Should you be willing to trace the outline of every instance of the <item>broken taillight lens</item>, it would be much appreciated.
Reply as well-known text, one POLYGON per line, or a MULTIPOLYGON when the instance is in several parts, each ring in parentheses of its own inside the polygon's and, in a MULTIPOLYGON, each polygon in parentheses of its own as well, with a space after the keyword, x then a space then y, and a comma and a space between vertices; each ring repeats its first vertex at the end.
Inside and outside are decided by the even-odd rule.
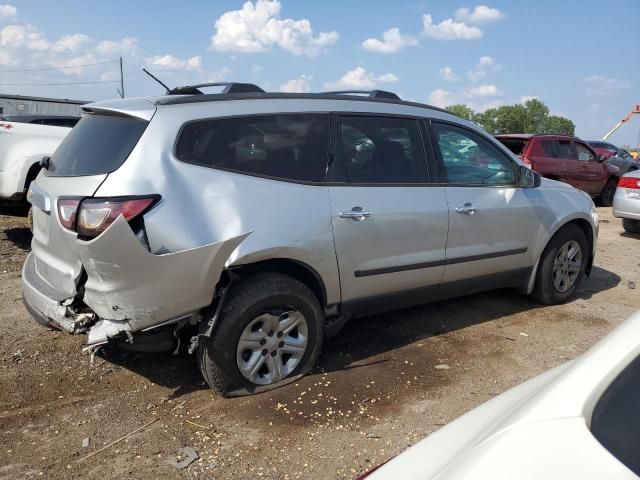
POLYGON ((58 212, 61 224, 66 228, 77 232, 79 236, 86 239, 96 237, 105 230, 121 215, 129 222, 152 207, 160 199, 158 195, 140 197, 88 198, 83 200, 79 199, 63 198, 58 200, 58 212))
POLYGON ((57 203, 58 216, 62 225, 66 228, 70 230, 75 230, 76 215, 80 199, 76 198, 60 198, 57 203))

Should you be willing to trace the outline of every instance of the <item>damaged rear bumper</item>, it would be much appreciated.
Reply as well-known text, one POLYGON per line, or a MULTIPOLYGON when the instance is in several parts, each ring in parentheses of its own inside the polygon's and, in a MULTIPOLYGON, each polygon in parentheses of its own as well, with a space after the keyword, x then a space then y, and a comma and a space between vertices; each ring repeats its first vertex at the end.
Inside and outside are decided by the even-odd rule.
POLYGON ((101 236, 89 241, 75 240, 87 279, 82 286, 83 298, 66 298, 40 277, 36 268, 37 259, 32 251, 28 257, 23 268, 22 282, 23 300, 27 309, 37 322, 73 333, 89 333, 88 345, 93 346, 105 343, 111 338, 160 326, 167 322, 198 310, 211 303, 217 283, 230 255, 248 234, 239 235, 224 241, 186 250, 158 255, 152 253, 143 247, 125 220, 120 216, 101 236))

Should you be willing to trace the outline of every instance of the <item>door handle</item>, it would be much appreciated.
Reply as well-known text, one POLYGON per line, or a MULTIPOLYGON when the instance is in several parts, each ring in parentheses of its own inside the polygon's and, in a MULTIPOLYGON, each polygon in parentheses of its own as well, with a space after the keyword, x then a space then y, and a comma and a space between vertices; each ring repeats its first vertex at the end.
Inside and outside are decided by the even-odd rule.
POLYGON ((473 215, 478 212, 478 208, 474 207, 472 203, 466 202, 463 206, 459 206, 455 208, 456 212, 469 215, 473 215))
POLYGON ((348 211, 341 211, 339 214, 340 218, 352 219, 355 221, 362 221, 371 216, 371 212, 363 210, 362 207, 357 206, 348 211))

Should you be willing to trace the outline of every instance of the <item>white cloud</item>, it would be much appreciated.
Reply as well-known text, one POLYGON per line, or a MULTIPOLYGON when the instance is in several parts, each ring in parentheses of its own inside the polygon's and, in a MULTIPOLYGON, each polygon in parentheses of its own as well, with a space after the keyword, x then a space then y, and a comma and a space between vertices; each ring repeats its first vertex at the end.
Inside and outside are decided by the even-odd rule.
POLYGON ((13 59, 9 52, 3 49, 0 49, 0 65, 6 66, 9 65, 13 65, 17 63, 18 62, 14 59, 13 59))
POLYGON ((460 77, 455 73, 452 67, 448 66, 445 66, 439 69, 440 76, 446 80, 451 81, 459 81, 460 77))
POLYGON ((17 15, 17 9, 15 6, 8 4, 0 4, 0 20, 12 19, 16 17, 17 15))
POLYGON ((440 108, 444 108, 448 106, 456 103, 454 95, 450 92, 443 89, 436 89, 429 94, 428 100, 429 104, 440 108))
POLYGON ((258 53, 268 51, 274 44, 296 55, 303 55, 313 56, 323 52, 327 46, 336 43, 339 37, 338 33, 334 31, 314 34, 310 21, 306 19, 296 20, 290 18, 280 19, 281 4, 279 0, 258 0, 254 3, 250 1, 245 2, 240 10, 229 11, 220 16, 214 24, 215 32, 211 39, 211 47, 217 50, 247 53, 258 53))
POLYGON ((422 16, 423 22, 423 34, 439 40, 447 40, 462 39, 469 40, 482 38, 483 34, 482 30, 474 26, 470 26, 463 22, 457 22, 452 19, 447 19, 437 24, 433 23, 433 20, 430 14, 426 14, 422 16))
POLYGON ((283 84, 279 88, 280 92, 301 93, 308 93, 312 91, 310 82, 313 77, 306 75, 302 75, 296 79, 292 79, 283 84))
POLYGON ((483 112, 491 108, 497 108, 504 105, 504 101, 502 100, 492 100, 480 104, 474 107, 477 112, 483 112))
POLYGON ((200 56, 195 56, 184 60, 168 54, 166 55, 158 55, 146 58, 145 63, 149 66, 160 70, 175 71, 202 71, 202 60, 200 56))
POLYGON ((502 66, 496 62, 495 58, 488 56, 481 56, 477 65, 473 69, 469 70, 466 74, 467 78, 473 82, 479 81, 487 77, 490 72, 496 72, 501 70, 502 66))
POLYGON ((479 5, 471 9, 464 7, 456 10, 454 17, 457 21, 470 23, 473 24, 480 24, 492 22, 504 19, 506 15, 496 8, 492 8, 484 5, 479 5))
POLYGON ((401 34, 398 28, 394 27, 384 32, 382 40, 374 38, 369 38, 362 42, 362 47, 370 52, 389 54, 390 53, 396 53, 405 48, 417 45, 418 41, 413 35, 401 34))
POLYGON ((30 50, 46 50, 49 46, 44 34, 31 25, 10 24, 0 30, 0 46, 10 48, 24 47, 30 50))
POLYGON ((53 50, 57 52, 76 52, 81 48, 85 46, 93 40, 87 35, 80 33, 74 33, 76 34, 65 35, 60 38, 52 47, 53 50))
POLYGON ((619 80, 599 75, 591 75, 583 79, 583 82, 586 86, 586 92, 588 96, 610 95, 620 90, 625 90, 631 88, 631 84, 627 81, 619 80))
POLYGON ((221 69, 210 71, 205 72, 205 83, 211 83, 220 82, 226 79, 232 72, 232 70, 226 67, 219 68, 221 69))
POLYGON ((392 73, 388 73, 378 76, 371 73, 362 67, 358 66, 341 77, 338 81, 331 83, 325 83, 323 88, 332 89, 361 89, 365 90, 370 89, 374 89, 378 83, 397 83, 399 80, 397 76, 392 73))
POLYGON ((530 100, 533 100, 538 99, 538 96, 521 96, 519 100, 519 103, 523 104, 530 100))
POLYGON ((104 55, 117 55, 134 53, 137 49, 137 38, 133 37, 126 37, 116 41, 112 41, 108 40, 99 42, 96 48, 97 53, 104 55))
POLYGON ((480 85, 469 89, 465 91, 465 95, 472 97, 482 97, 501 96, 502 93, 495 85, 489 84, 485 85, 480 85))

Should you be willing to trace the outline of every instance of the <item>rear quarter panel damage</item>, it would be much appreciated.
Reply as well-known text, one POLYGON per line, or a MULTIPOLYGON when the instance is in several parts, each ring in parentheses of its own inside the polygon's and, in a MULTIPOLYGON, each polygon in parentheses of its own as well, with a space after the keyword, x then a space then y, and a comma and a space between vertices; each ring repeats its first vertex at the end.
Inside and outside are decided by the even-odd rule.
POLYGON ((148 251, 139 241, 124 218, 120 216, 108 229, 95 239, 89 241, 77 240, 78 250, 87 275, 85 286, 84 302, 102 319, 119 321, 123 322, 121 327, 114 330, 129 331, 138 331, 203 307, 211 303, 216 285, 230 255, 251 232, 239 235, 223 241, 185 250, 157 255, 148 251))

